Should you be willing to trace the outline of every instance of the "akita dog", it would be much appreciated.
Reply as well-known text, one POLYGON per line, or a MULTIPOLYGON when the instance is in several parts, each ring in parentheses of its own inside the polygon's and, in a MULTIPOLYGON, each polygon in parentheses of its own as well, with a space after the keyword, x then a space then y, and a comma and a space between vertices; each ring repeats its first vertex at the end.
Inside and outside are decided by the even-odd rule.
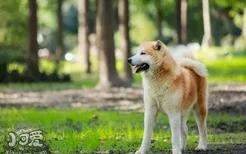
POLYGON ((199 131, 199 143, 196 149, 199 150, 207 150, 207 132, 206 128, 207 108, 207 100, 208 94, 206 76, 208 75, 206 67, 201 63, 193 59, 172 56, 167 47, 159 40, 154 42, 142 42, 138 48, 137 54, 129 58, 128 61, 132 66, 136 66, 133 69, 133 73, 141 73, 143 81, 144 97, 144 105, 145 109, 144 118, 144 134, 141 146, 136 153, 139 154, 143 154, 147 152, 150 145, 151 138, 158 111, 166 113, 169 119, 172 137, 172 150, 173 154, 182 154, 181 150, 185 149, 188 131, 187 125, 186 124, 189 111, 193 111, 199 131))

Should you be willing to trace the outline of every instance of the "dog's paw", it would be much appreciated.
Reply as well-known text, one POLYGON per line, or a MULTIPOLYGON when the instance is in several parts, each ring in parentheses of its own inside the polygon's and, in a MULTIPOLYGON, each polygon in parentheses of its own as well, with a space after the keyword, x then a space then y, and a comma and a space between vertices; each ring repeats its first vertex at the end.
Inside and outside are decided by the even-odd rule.
POLYGON ((139 150, 138 150, 134 153, 137 154, 144 154, 146 153, 139 150))
POLYGON ((176 149, 172 150, 172 154, 182 154, 182 151, 180 150, 174 150, 176 149))
POLYGON ((137 154, 145 154, 143 153, 142 152, 138 150, 134 153, 137 154))
POLYGON ((195 150, 199 151, 202 150, 207 150, 207 145, 198 145, 195 150))
POLYGON ((181 150, 186 150, 186 144, 181 146, 181 150))

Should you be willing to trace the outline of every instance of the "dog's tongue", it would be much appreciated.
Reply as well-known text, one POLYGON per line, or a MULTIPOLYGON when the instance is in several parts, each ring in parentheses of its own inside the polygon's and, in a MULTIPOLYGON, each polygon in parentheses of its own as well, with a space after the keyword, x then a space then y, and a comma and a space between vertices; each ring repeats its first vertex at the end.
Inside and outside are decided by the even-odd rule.
POLYGON ((140 65, 138 66, 137 64, 137 66, 133 68, 132 73, 136 73, 137 71, 141 66, 140 65))

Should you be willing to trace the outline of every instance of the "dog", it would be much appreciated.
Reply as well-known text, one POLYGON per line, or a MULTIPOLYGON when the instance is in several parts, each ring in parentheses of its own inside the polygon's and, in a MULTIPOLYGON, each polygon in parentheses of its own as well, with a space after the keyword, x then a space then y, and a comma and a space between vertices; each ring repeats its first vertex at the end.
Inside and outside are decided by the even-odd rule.
POLYGON ((208 72, 205 66, 200 62, 194 59, 177 56, 178 57, 173 56, 168 49, 159 39, 158 41, 148 42, 142 42, 138 48, 136 54, 128 59, 128 63, 133 66, 133 73, 141 73, 144 92, 144 106, 145 110, 144 115, 144 133, 141 147, 134 154, 143 154, 148 152, 155 123, 158 112, 164 113, 168 115, 172 137, 172 154, 181 154, 186 147, 188 131, 187 124, 186 126, 188 112, 193 111, 199 132, 199 143, 196 150, 207 150, 207 133, 206 122, 208 110, 207 109, 207 102, 208 94, 206 77, 208 76, 208 72))

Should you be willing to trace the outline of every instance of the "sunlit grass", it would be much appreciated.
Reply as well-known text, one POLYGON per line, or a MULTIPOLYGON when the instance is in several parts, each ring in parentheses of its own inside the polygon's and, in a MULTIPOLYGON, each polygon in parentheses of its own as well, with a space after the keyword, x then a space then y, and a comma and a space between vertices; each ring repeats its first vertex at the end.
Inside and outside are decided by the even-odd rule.
MULTIPOLYGON (((109 112, 93 110, 87 111, 80 109, 66 109, 62 110, 48 109, 1 109, 0 116, 0 128, 1 126, 0 145, 6 142, 4 136, 10 131, 28 128, 37 128, 42 129, 45 133, 46 142, 48 143, 52 151, 59 151, 63 153, 70 152, 77 150, 86 152, 111 150, 128 152, 133 151, 140 145, 143 132, 143 113, 123 112, 109 112)), ((244 127, 243 115, 214 114, 210 114, 208 120, 209 144, 228 143, 246 143, 246 134, 241 132, 244 127), (229 129, 233 128, 234 132, 233 133, 217 134, 216 130, 223 122, 229 129)), ((153 137, 154 143, 152 149, 153 151, 157 151, 161 149, 171 149, 171 144, 170 140, 171 136, 170 129, 167 117, 159 114, 153 137)), ((188 148, 193 149, 197 144, 198 137, 197 134, 197 128, 193 116, 190 116, 188 122, 189 132, 188 148)))
POLYGON ((31 83, 14 83, 0 84, 0 90, 3 91, 42 91, 59 90, 78 89, 82 89, 95 87, 97 83, 97 79, 93 77, 92 78, 88 78, 77 80, 70 82, 49 82, 31 83))
POLYGON ((246 57, 242 57, 236 58, 226 57, 228 58, 220 58, 216 60, 212 61, 206 61, 205 63, 208 69, 210 75, 209 76, 209 80, 216 81, 230 81, 234 82, 239 81, 246 81, 246 57))

